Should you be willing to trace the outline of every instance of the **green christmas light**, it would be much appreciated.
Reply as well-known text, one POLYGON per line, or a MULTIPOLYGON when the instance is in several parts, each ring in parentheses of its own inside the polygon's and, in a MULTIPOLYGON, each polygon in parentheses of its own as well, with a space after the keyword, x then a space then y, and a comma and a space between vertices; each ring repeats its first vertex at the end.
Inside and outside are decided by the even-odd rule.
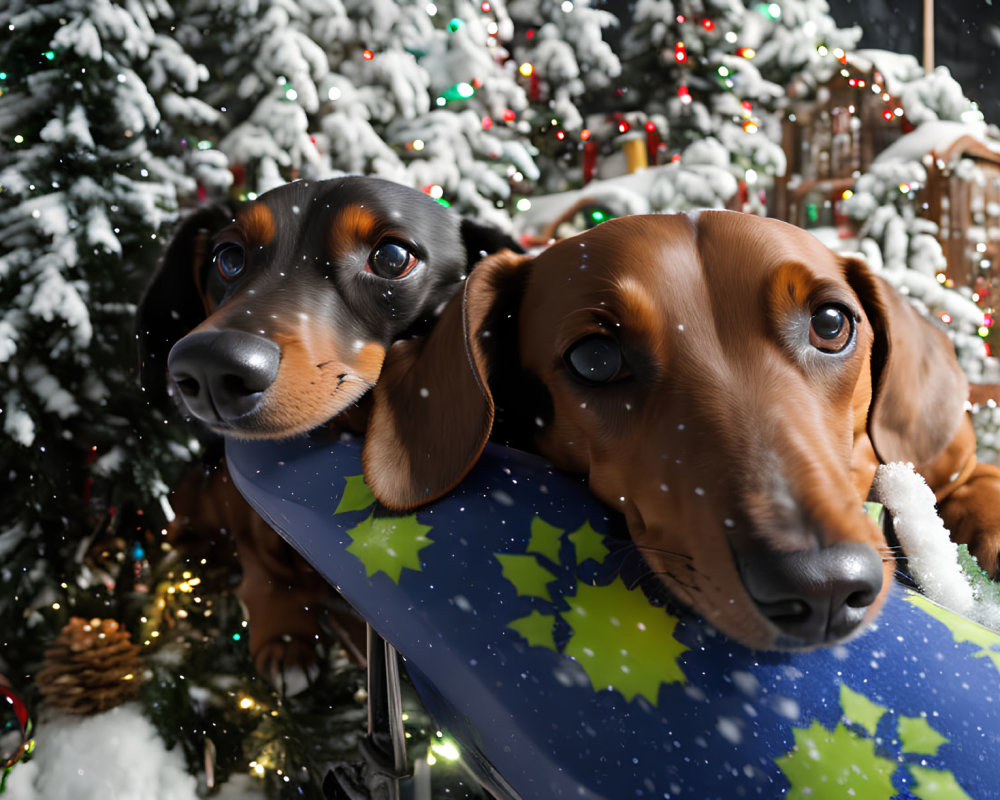
POLYGON ((54 51, 48 50, 43 54, 45 58, 49 61, 53 61, 56 55, 54 51))
POLYGON ((756 6, 756 10, 771 20, 779 20, 782 14, 781 6, 777 3, 761 3, 756 6))
POLYGON ((442 106, 453 101, 470 99, 475 93, 475 88, 467 82, 459 82, 446 89, 437 99, 437 105, 442 106))
POLYGON ((450 20, 447 26, 449 31, 455 32, 461 28, 464 23, 460 18, 455 17, 450 20))

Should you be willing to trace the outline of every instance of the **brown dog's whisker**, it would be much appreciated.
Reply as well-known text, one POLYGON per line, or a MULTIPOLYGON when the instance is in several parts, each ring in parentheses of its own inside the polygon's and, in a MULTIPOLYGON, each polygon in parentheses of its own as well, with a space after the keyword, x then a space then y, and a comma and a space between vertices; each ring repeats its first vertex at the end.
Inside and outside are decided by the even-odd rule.
POLYGON ((634 543, 636 549, 642 552, 648 552, 667 557, 681 560, 692 561, 693 557, 689 554, 670 550, 658 546, 638 543, 634 543))

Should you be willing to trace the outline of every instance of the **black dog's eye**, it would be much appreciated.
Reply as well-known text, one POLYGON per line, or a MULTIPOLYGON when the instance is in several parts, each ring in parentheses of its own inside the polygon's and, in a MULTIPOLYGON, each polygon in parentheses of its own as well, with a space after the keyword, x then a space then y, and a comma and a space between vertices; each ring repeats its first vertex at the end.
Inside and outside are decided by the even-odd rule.
POLYGON ((230 243, 221 245, 215 249, 214 260, 219 273, 226 281, 231 281, 241 274, 244 268, 245 262, 244 249, 239 245, 230 243))
POLYGON ((382 278, 393 280, 401 278, 408 274, 420 260, 404 246, 396 242, 384 242, 372 249, 365 269, 382 278))
POLYGON ((576 375, 589 383, 608 383, 619 377, 624 363, 619 343, 612 337, 600 334, 591 334, 575 342, 564 354, 564 360, 568 368, 576 375))
POLYGON ((824 352, 835 353, 843 351, 853 339, 854 327, 852 317, 840 306, 827 304, 819 307, 812 315, 810 326, 810 345, 824 352))

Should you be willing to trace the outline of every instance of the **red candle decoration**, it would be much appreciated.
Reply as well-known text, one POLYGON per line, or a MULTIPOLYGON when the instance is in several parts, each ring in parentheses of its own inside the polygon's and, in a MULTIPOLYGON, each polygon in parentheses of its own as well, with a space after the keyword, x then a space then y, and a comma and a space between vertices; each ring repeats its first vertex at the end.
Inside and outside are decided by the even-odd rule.
POLYGON ((583 179, 585 184, 593 179, 596 173, 599 151, 599 143, 590 138, 583 142, 583 179))
POLYGON ((647 147, 648 161, 650 165, 656 165, 658 162, 660 148, 662 144, 662 138, 654 122, 649 121, 646 123, 647 139, 647 147))

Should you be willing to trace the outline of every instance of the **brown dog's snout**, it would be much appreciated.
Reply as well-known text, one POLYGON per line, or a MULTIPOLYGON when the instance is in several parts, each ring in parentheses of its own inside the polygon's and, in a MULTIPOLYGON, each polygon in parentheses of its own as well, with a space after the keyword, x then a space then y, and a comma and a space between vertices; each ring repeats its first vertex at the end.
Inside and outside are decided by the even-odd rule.
POLYGON ((281 359, 281 349, 276 343, 251 333, 232 330, 194 332, 180 340, 171 350, 168 357, 168 370, 186 405, 193 415, 207 423, 228 422, 245 416, 257 409, 263 394, 276 380, 281 359))
POLYGON ((856 632, 865 621, 870 609, 878 600, 883 584, 883 566, 880 554, 869 545, 854 542, 834 544, 823 548, 762 555, 740 559, 740 570, 746 589, 762 615, 780 630, 779 647, 811 647, 843 640, 856 632))

